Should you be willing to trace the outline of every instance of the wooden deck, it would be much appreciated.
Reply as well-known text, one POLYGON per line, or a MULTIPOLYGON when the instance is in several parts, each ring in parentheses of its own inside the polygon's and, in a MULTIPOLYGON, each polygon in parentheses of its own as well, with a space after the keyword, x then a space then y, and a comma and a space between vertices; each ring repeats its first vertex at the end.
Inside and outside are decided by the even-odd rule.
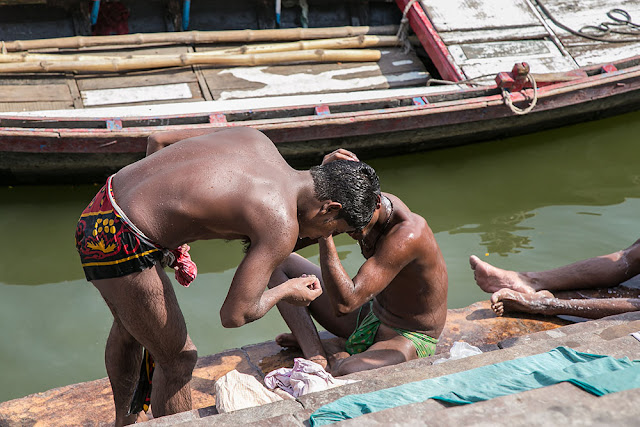
MULTIPOLYGON (((400 47, 381 48, 382 56, 378 62, 310 63, 247 67, 218 67, 202 65, 155 70, 107 74, 41 73, 0 75, 0 112, 6 113, 32 111, 87 109, 101 107, 147 105, 163 103, 181 103, 323 93, 341 93, 368 90, 424 86, 430 75, 414 52, 404 53, 400 47)), ((193 29, 212 30, 259 28, 265 26, 254 1, 243 1, 244 9, 214 1, 210 2, 193 2, 193 29)), ((20 22, 25 18, 15 12, 14 22, 0 30, 0 40, 13 40, 21 36, 25 39, 76 35, 82 31, 75 12, 65 17, 59 10, 50 18, 43 12, 45 5, 32 5, 33 11, 40 10, 39 14, 33 13, 33 22, 20 22), (29 32, 40 26, 49 31, 29 32), (56 22, 61 32, 53 32, 56 22)), ((122 57, 132 55, 179 55, 192 52, 205 52, 234 46, 186 45, 140 47, 89 48, 62 51, 54 49, 38 53, 80 53, 84 55, 105 55, 122 57)), ((311 4, 314 9, 314 24, 341 25, 364 24, 355 5, 363 2, 351 2, 347 5, 331 2, 339 5, 333 13, 334 22, 326 21, 332 11, 324 11, 322 4, 311 4)), ((369 8, 366 16, 372 24, 398 24, 400 12, 395 4, 378 1, 369 8), (390 12, 384 17, 377 7, 382 5, 390 12)), ((138 22, 148 18, 137 14, 137 2, 125 2, 131 9, 130 32, 167 31, 162 25, 141 26, 138 22)), ((153 16, 160 15, 159 1, 152 1, 148 19, 153 22, 153 16)))
MULTIPOLYGON (((630 14, 631 21, 640 22, 640 2, 633 0, 495 0, 487 1, 451 0, 421 0, 421 5, 450 54, 455 67, 460 70, 463 78, 477 78, 487 74, 494 75, 501 71, 510 70, 515 62, 524 61, 528 62, 533 73, 548 73, 569 71, 577 68, 610 62, 640 53, 640 27, 616 26, 607 13, 616 7, 630 14), (631 35, 613 34, 599 34, 597 35, 617 42, 604 42, 575 35, 562 27, 578 31, 586 26, 596 26, 604 22, 610 22, 612 28, 635 33, 631 35)), ((613 14, 617 18, 623 18, 622 14, 613 14)), ((590 35, 596 32, 584 29, 590 35)))

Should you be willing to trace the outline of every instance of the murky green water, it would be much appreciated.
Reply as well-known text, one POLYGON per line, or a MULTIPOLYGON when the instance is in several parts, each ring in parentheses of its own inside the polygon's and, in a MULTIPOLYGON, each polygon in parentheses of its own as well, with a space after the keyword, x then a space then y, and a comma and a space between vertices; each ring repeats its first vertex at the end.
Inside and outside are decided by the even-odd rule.
MULTIPOLYGON (((636 164, 639 157, 640 112, 614 118, 516 138, 433 152, 370 161, 381 177, 383 189, 401 197, 412 209, 426 217, 435 233, 448 265, 450 282, 448 307, 459 308, 488 297, 475 284, 467 259, 472 253, 506 268, 525 270, 542 269, 609 252, 628 246, 639 237, 637 215, 640 210, 640 170, 636 164)), ((97 190, 98 186, 75 187, 0 187, 0 402, 55 387, 105 377, 103 350, 112 317, 94 287, 85 281, 74 245, 74 233, 77 217, 97 190)), ((221 327, 218 313, 235 268, 243 255, 240 243, 215 241, 194 243, 192 253, 201 274, 190 288, 175 287, 191 333, 201 356, 270 339, 287 328, 275 309, 255 323, 228 331, 221 327)), ((337 238, 345 267, 354 275, 362 261, 357 245, 345 235, 337 238)), ((317 261, 316 248, 306 248, 301 254, 317 261)))

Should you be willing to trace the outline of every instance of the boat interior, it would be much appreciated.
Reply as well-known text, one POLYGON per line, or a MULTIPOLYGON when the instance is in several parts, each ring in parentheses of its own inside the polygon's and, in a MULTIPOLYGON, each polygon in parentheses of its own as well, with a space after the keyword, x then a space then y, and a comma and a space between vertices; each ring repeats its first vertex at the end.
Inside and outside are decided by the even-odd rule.
POLYGON ((640 3, 635 0, 535 0, 419 0, 426 20, 441 41, 446 61, 434 61, 422 39, 407 29, 405 42, 379 45, 379 59, 366 58, 325 61, 287 59, 282 52, 282 61, 245 65, 197 64, 110 71, 47 68, 53 60, 45 55, 94 57, 114 62, 112 58, 179 58, 246 47, 279 44, 282 40, 238 41, 206 42, 161 42, 141 44, 131 39, 100 46, 15 48, 17 41, 98 35, 210 32, 306 28, 368 28, 367 34, 383 37, 396 35, 404 17, 401 7, 414 1, 364 0, 239 0, 232 2, 220 0, 0 0, 0 59, 17 54, 34 56, 32 63, 0 64, 0 126, 50 127, 53 120, 61 127, 105 128, 103 117, 120 117, 105 126, 127 127, 240 121, 305 116, 426 104, 499 93, 494 81, 498 72, 510 72, 515 62, 526 61, 533 72, 559 79, 572 79, 608 71, 600 64, 617 63, 611 70, 637 65, 640 52, 640 25, 640 3), (43 69, 26 68, 21 72, 16 67, 30 65, 43 69), (441 84, 458 80, 465 84, 441 84))

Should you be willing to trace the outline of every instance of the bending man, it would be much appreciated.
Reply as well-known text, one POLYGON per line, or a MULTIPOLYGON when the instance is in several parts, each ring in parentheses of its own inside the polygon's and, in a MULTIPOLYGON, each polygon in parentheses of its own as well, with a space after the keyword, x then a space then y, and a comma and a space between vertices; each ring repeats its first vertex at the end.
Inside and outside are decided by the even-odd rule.
POLYGON ((570 291, 614 287, 640 274, 640 239, 627 249, 610 254, 581 261, 554 269, 540 272, 516 272, 497 268, 472 255, 470 259, 471 267, 474 271, 474 277, 479 287, 486 292, 492 293, 491 300, 493 310, 499 317, 506 311, 513 311, 549 315, 570 315, 593 319, 627 312, 640 310, 640 294, 634 298, 556 299, 553 293, 560 291, 570 291))
POLYGON ((305 306, 323 292, 314 276, 293 278, 277 288, 265 291, 269 278, 276 267, 287 258, 301 237, 315 239, 365 228, 374 213, 379 185, 377 174, 367 165, 344 161, 301 171, 292 169, 264 133, 248 128, 233 128, 198 136, 177 132, 150 136, 147 157, 123 168, 111 177, 82 214, 76 232, 77 245, 86 277, 99 290, 115 318, 105 349, 106 368, 112 386, 116 411, 116 425, 132 423, 136 417, 128 411, 141 364, 142 345, 150 352, 155 362, 151 403, 156 417, 191 409, 190 379, 197 359, 196 348, 190 338, 170 280, 163 268, 165 262, 176 269, 176 279, 186 287, 195 276, 195 266, 190 260, 187 243, 207 239, 242 239, 248 243, 247 251, 234 276, 219 315, 224 327, 237 327, 260 318, 279 301, 305 306))
MULTIPOLYGON (((352 280, 341 264, 332 236, 323 236, 318 240, 320 252, 320 268, 297 254, 292 254, 276 269, 269 283, 270 288, 276 289, 293 277, 309 274, 319 278, 325 292, 311 303, 308 309, 281 302, 277 306, 293 334, 280 334, 275 340, 282 346, 299 346, 306 358, 320 364, 336 376, 399 363, 433 354, 446 320, 447 308, 448 275, 443 257, 431 230, 425 219, 414 213, 398 198, 388 193, 381 193, 377 199, 376 208, 370 223, 360 232, 349 233, 359 244, 366 260, 352 280), (346 347, 333 352, 324 349, 309 314, 328 331, 347 340, 346 347)), ((355 163, 359 160, 353 153, 341 149, 325 157, 323 164, 328 164, 337 159, 349 159, 355 163)))

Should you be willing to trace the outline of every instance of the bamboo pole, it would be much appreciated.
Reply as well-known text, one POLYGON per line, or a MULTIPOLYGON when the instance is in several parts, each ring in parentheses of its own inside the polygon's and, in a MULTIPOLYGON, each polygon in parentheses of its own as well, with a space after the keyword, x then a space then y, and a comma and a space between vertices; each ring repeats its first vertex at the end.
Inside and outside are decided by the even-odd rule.
POLYGON ((200 31, 131 34, 103 36, 79 36, 59 38, 28 40, 21 40, 2 42, 2 49, 8 52, 26 51, 27 50, 52 48, 65 49, 113 45, 177 44, 199 44, 234 43, 273 41, 287 41, 347 37, 372 34, 385 35, 392 35, 397 32, 398 26, 360 27, 347 26, 343 27, 307 28, 260 30, 200 31))
POLYGON ((179 57, 192 64, 198 64, 201 59, 205 60, 212 56, 219 56, 268 53, 302 50, 329 49, 348 49, 393 46, 398 44, 397 36, 378 36, 360 35, 362 36, 348 38, 326 39, 286 43, 251 45, 247 45, 235 48, 217 50, 201 52, 191 52, 180 54, 136 55, 116 56, 94 55, 41 54, 33 53, 10 53, 0 56, 0 63, 16 63, 34 61, 72 61, 76 62, 83 61, 94 61, 98 60, 109 61, 134 58, 139 60, 164 58, 166 60, 179 57))
POLYGON ((149 56, 125 58, 112 58, 105 60, 91 58, 87 60, 77 61, 35 61, 6 63, 0 64, 0 73, 71 72, 75 73, 90 72, 117 72, 191 65, 242 66, 250 66, 302 62, 374 62, 380 59, 381 53, 377 50, 362 49, 352 50, 348 49, 334 50, 326 50, 318 49, 287 52, 277 52, 258 54, 251 54, 199 57, 195 57, 184 54, 172 57, 149 56))

